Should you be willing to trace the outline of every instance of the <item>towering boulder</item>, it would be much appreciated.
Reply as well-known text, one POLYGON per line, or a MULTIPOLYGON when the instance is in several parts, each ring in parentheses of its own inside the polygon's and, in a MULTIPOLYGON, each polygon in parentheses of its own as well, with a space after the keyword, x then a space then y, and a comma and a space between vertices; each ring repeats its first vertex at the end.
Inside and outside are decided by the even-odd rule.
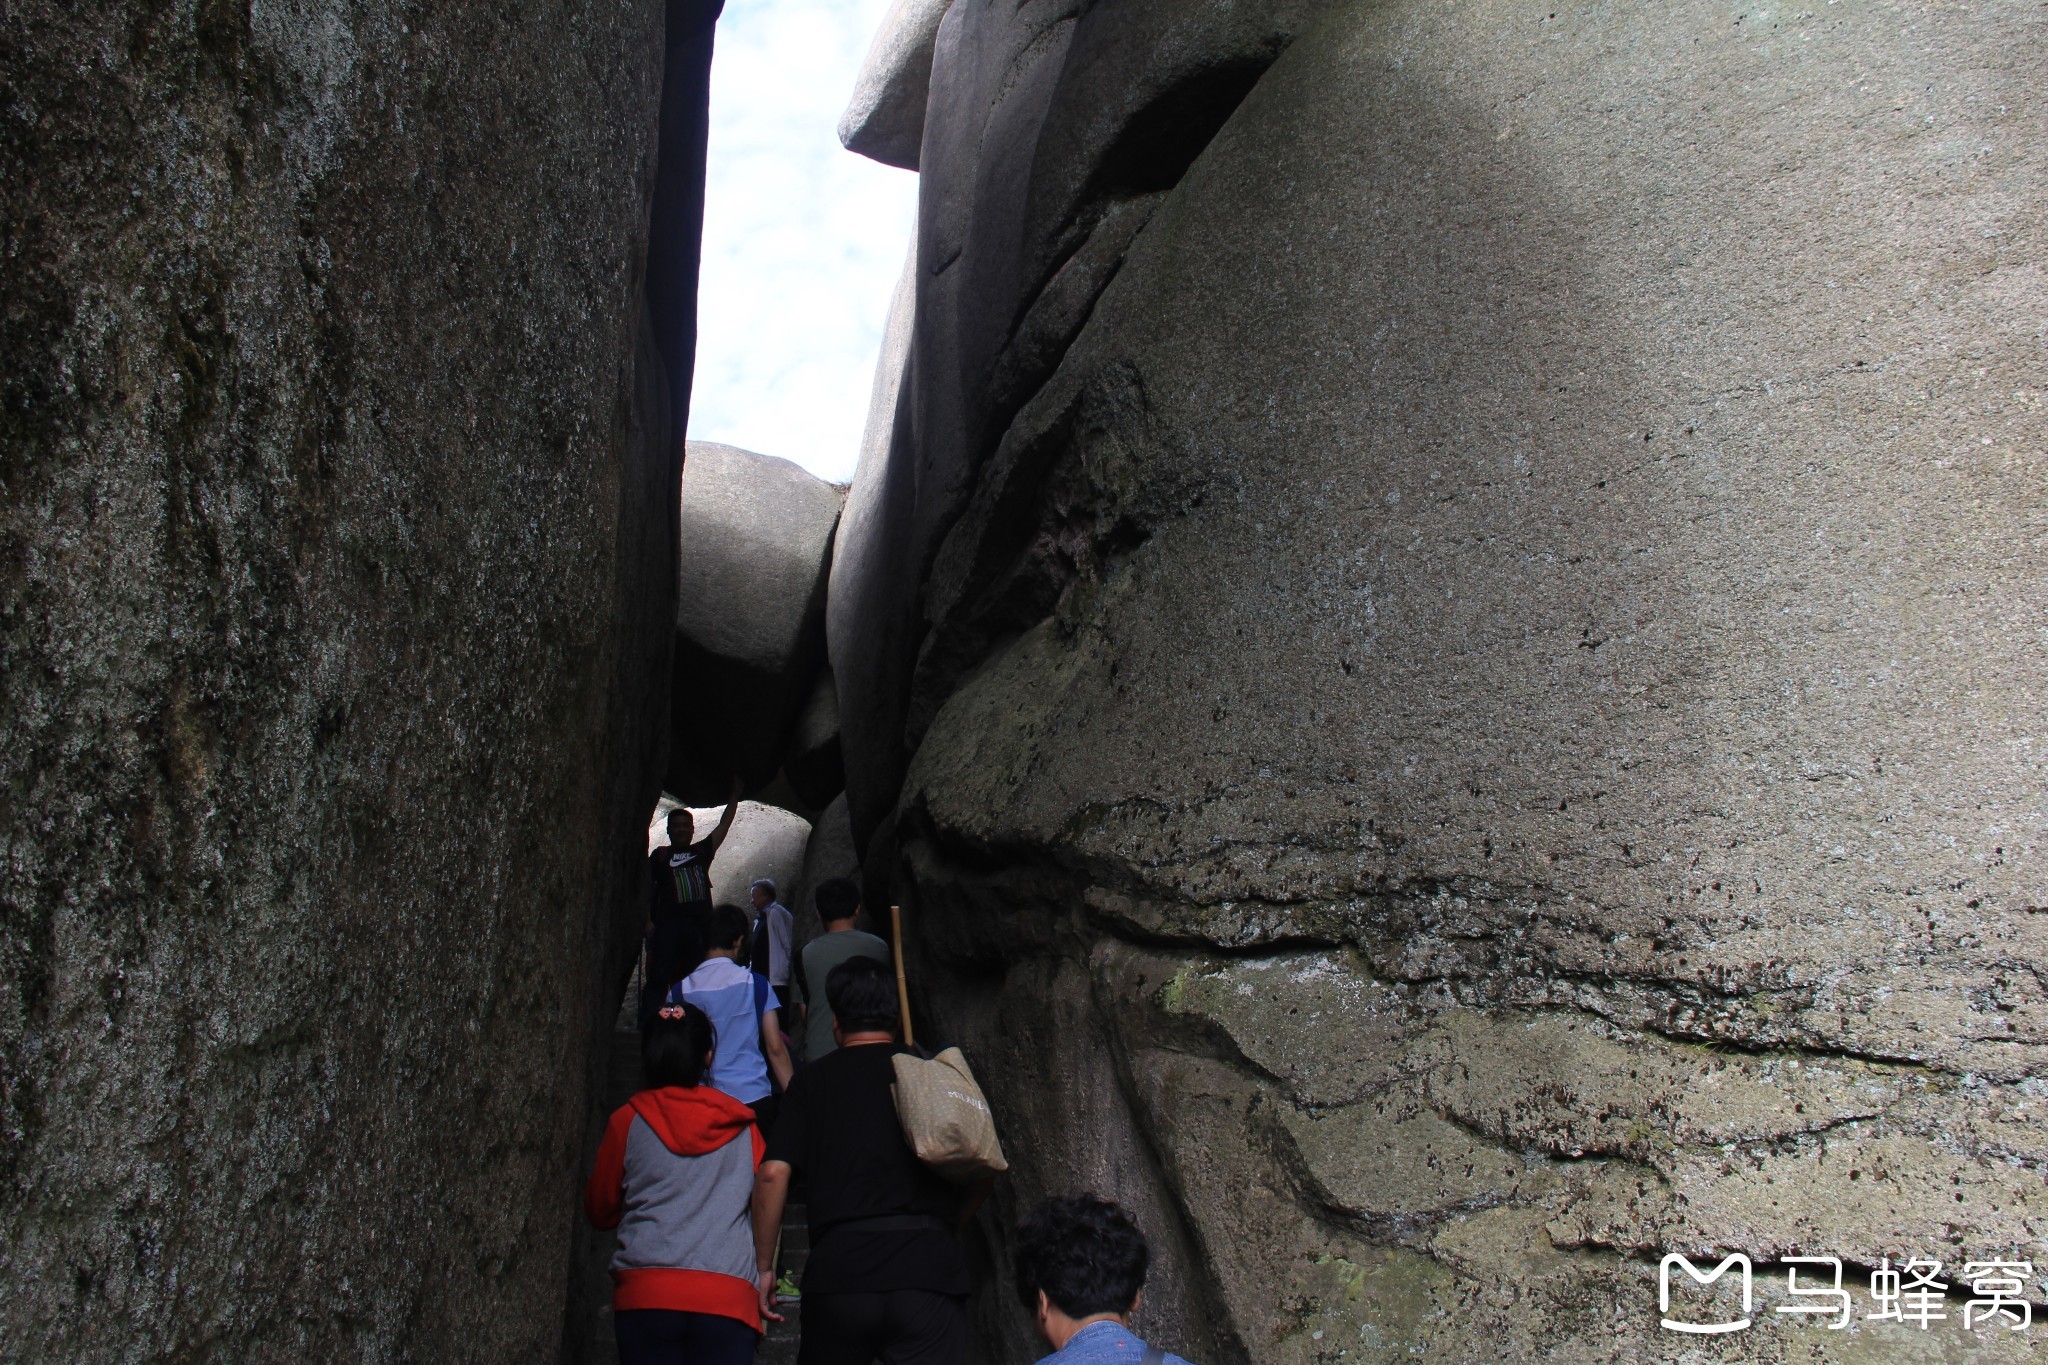
POLYGON ((786 743, 823 665, 826 573, 844 491, 781 459, 708 442, 689 442, 682 481, 674 695, 675 737, 670 766, 670 790, 695 803, 722 797, 736 774, 757 787, 776 774, 786 743))
MULTIPOLYGON (((1856 1265, 2027 1258, 2048 1231, 2048 1133, 2032 1110, 2048 1069, 2038 729, 2048 493, 2038 459, 2048 235, 2037 156, 2045 36, 2037 7, 1869 5, 1738 15, 1706 4, 1543 11, 1484 1, 1332 7, 1315 20, 1255 6, 953 6, 938 37, 924 159, 915 337, 888 449, 911 491, 838 551, 848 564, 897 537, 918 559, 914 588, 844 628, 913 641, 914 658, 834 653, 842 697, 885 690, 902 718, 903 785, 848 733, 849 790, 897 793, 879 827, 912 922, 918 1002, 939 1035, 974 1049, 1018 1159, 1017 1197, 1088 1184, 1140 1206, 1163 1250, 1150 1325, 1204 1360, 1662 1359, 1657 1262, 1667 1251, 1836 1256, 1856 1265)), ((1805 1360, 1825 1330, 1783 1314, 1785 1272, 1759 1268, 1753 1328, 1686 1342, 1704 1359, 1805 1360)), ((1917 1329, 1866 1322, 1858 1344, 1878 1359, 1919 1358, 1917 1329)), ((1031 1359, 1025 1325, 990 1297, 991 1358, 1031 1359)), ((1978 1331, 1981 1359, 2018 1358, 2023 1334, 1978 1331)))
POLYGON ((682 410, 638 321, 665 36, 661 3, 572 0, 518 16, 479 3, 92 4, 23 0, 0 16, 0 202, 8 259, 0 386, 0 1342, 20 1361, 550 1359, 557 1353, 590 1037, 615 918, 634 928, 635 829, 657 793, 673 590, 674 414, 682 410))
POLYGON ((917 170, 922 140, 934 41, 940 23, 948 7, 948 0, 896 0, 877 32, 838 128, 839 139, 848 149, 888 165, 917 170))
MULTIPOLYGON (((1120 265, 1128 243, 1233 105, 1318 5, 1316 0, 1273 0, 1223 7, 1149 1, 1091 7, 1077 19, 1072 3, 950 6, 935 38, 918 224, 910 263, 889 323, 847 521, 860 525, 834 563, 831 639, 844 713, 853 827, 865 842, 884 820, 928 713, 913 705, 909 674, 927 627, 918 609, 921 579, 1018 405, 1045 379, 1120 265)), ((1025 603, 1016 625, 1026 624, 1045 604, 1025 603)))
POLYGON ((914 505, 911 425, 904 404, 909 396, 906 380, 918 291, 917 251, 914 239, 886 321, 856 475, 847 495, 829 569, 826 620, 828 654, 834 676, 851 827, 862 847, 893 806, 906 760, 902 726, 917 628, 912 603, 920 576, 919 560, 897 541, 914 505))

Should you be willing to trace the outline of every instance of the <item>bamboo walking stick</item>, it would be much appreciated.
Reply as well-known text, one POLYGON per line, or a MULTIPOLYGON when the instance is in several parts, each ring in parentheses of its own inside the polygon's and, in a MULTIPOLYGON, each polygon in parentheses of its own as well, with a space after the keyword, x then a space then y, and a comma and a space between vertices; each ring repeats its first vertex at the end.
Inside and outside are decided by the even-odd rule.
POLYGON ((892 905, 890 910, 891 916, 893 955, 898 990, 903 1044, 907 1046, 914 1046, 914 1038, 908 1001, 902 926, 902 915, 900 906, 892 905))

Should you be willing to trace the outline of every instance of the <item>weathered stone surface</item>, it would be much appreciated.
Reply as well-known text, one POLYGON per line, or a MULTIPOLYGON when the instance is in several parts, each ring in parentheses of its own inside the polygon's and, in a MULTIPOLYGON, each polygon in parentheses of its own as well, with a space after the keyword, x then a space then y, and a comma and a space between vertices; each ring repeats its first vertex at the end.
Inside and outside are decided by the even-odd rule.
MULTIPOLYGON (((1150 1237, 1154 1256, 1138 1326, 1149 1334, 1163 1327, 1173 1341, 1212 1333, 1214 1284, 1133 1110, 1129 1083, 1115 1054, 1104 1047, 1105 1027, 1085 964, 1040 954, 994 971, 957 976, 947 990, 946 1037, 973 1039, 972 1064, 1003 1124, 1010 1174, 999 1182, 983 1227, 1004 1228, 1044 1196, 1083 1190, 1113 1190, 1139 1217, 1150 1237), (1091 1141, 1067 1141, 1067 1134, 1091 1134, 1091 1141)), ((1000 1236, 986 1239, 996 1292, 980 1294, 974 1306, 981 1340, 976 1360, 1021 1365, 1043 1356, 1043 1345, 1018 1330, 1024 1323, 1008 1286, 1013 1270, 1008 1247, 1000 1236)), ((913 945, 940 927, 915 916, 906 925, 905 940, 913 945)))
POLYGON ((858 76, 855 89, 838 124, 838 138, 847 149, 889 165, 916 171, 923 134, 934 39, 950 0, 896 0, 878 30, 858 76))
MULTIPOLYGON (((624 542, 617 577, 621 609, 621 647, 611 700, 627 720, 614 730, 611 770, 633 777, 614 782, 602 837, 611 876, 597 894, 612 927, 593 952, 592 971, 598 984, 586 1071, 583 1137, 577 1171, 589 1170, 617 1100, 616 1089, 638 1058, 621 1068, 615 1007, 629 1004, 629 981, 642 957, 641 933, 651 889, 635 835, 663 781, 670 747, 669 700, 673 657, 678 518, 668 514, 676 502, 696 347, 697 296, 709 121, 709 81, 716 20, 725 0, 669 0, 663 22, 656 171, 646 220, 648 241, 629 450, 649 455, 621 488, 621 525, 633 528, 636 539, 624 542)), ((561 1356, 565 1365, 610 1365, 617 1355, 609 1314, 608 1232, 599 1232, 573 1208, 568 1282, 562 1321, 561 1356)))
POLYGON ((689 800, 707 801, 724 794, 736 774, 759 786, 776 773, 787 737, 823 660, 827 566, 844 492, 788 461, 713 443, 689 442, 682 481, 675 682, 675 736, 670 766, 670 789, 689 800))
POLYGON ((848 814, 846 797, 843 793, 827 805, 814 824, 804 851, 801 876, 783 901, 794 913, 798 941, 805 941, 822 930, 812 893, 825 881, 841 877, 858 880, 861 874, 861 860, 855 844, 848 814))
POLYGON ((826 610, 827 643, 841 714, 841 735, 847 775, 850 817, 858 846, 862 848, 894 805, 905 760, 902 726, 914 647, 913 615, 903 606, 916 592, 920 568, 912 557, 892 548, 888 535, 902 523, 913 495, 909 424, 901 416, 917 293, 917 253, 914 239, 886 321, 859 461, 833 545, 826 610))
POLYGON ((665 671, 675 467, 657 361, 634 348, 664 43, 660 4, 568 2, 507 22, 487 5, 30 3, 0 17, 0 180, 7 262, 0 385, 0 1342, 22 1361, 552 1359, 558 1348, 590 1029, 639 821, 658 792, 660 719, 621 680, 665 671))
POLYGON ((840 716, 834 679, 829 667, 820 671, 789 735, 783 758, 783 770, 800 799, 810 807, 824 807, 844 789, 844 768, 840 731, 840 716))
MULTIPOLYGON (((599 904, 609 910, 607 931, 594 942, 589 969, 596 984, 595 1012, 586 1068, 583 1143, 577 1170, 588 1169, 615 1101, 617 1008, 633 1003, 626 986, 639 960, 650 886, 636 835, 652 792, 659 793, 668 742, 668 659, 673 643, 675 522, 663 514, 678 483, 679 437, 650 309, 643 305, 635 353, 634 388, 628 442, 628 480, 621 484, 622 526, 636 528, 637 540, 620 548, 621 637, 634 643, 621 651, 611 699, 625 719, 613 732, 612 770, 632 777, 615 783, 602 840, 609 878, 599 889, 599 904)), ((562 1321, 565 1365, 605 1365, 616 1357, 609 1316, 610 1277, 604 1270, 610 1237, 572 1214, 569 1256, 570 1277, 562 1321)), ((485 818, 495 823, 503 814, 493 806, 485 818)), ((701 89, 709 69, 699 66, 697 82, 701 89)))
MULTIPOLYGON (((729 833, 713 859, 710 874, 716 903, 749 907, 748 894, 752 881, 763 876, 775 881, 779 889, 795 886, 801 878, 813 826, 798 815, 776 806, 742 800, 729 833)), ((665 795, 648 827, 648 852, 667 845, 666 816, 678 803, 665 795)), ((722 807, 691 808, 697 835, 700 839, 712 830, 724 812, 722 807)))
MULTIPOLYGON (((918 583, 1019 405, 1043 382, 1121 264, 1125 247, 1252 81, 1318 7, 1318 0, 1269 0, 1220 8, 1158 0, 1083 8, 1070 0, 1019 5, 954 4, 936 37, 915 257, 915 315, 890 326, 855 491, 862 529, 835 565, 832 639, 847 727, 854 827, 864 842, 880 827, 929 712, 904 681, 927 642, 918 583), (880 392, 906 375, 894 403, 880 392)), ((991 630, 1021 629, 1047 605, 1020 599, 991 630)), ((942 663, 955 670, 970 663, 949 647, 942 663)))
MULTIPOLYGON (((839 557, 914 546, 914 589, 862 609, 915 645, 918 662, 834 655, 842 695, 893 699, 908 778, 883 828, 914 924, 915 992, 939 1033, 1001 1061, 991 1094, 1017 1145, 1051 1166, 1107 1139, 1033 1097, 1057 1081, 1008 1040, 1035 1011, 1077 1034, 1079 1074, 1114 1073, 1124 1119, 1158 1167, 1123 1174, 1215 1311, 1162 1316, 1161 1333, 1205 1359, 1662 1359, 1654 1260, 1666 1250, 2024 1259, 2046 1231, 2039 1090, 2048 1079, 2038 728, 2048 495, 2037 467, 2048 233, 2030 130, 2039 111, 2043 16, 2015 3, 1945 13, 1889 4, 1737 18, 1707 5, 1544 13, 1481 5, 1333 7, 1304 31, 1288 19, 1097 51, 1091 24, 1198 23, 1179 7, 953 6, 935 49, 913 344, 883 473, 909 486, 839 557), (1059 325, 1026 326, 1052 270, 1105 230, 1126 235, 1059 325), (1175 64, 1250 75, 1192 87, 1229 118, 1156 118, 1175 64), (1112 128, 1222 127, 1166 174, 1112 128), (1268 69, 1186 51, 1251 52, 1257 33, 1299 34, 1268 69), (1045 981, 1090 963, 1092 1004, 1049 1001, 1045 981)), ((1827 1339, 1764 1310, 1753 1334, 1696 1346, 1702 1359, 1803 1359, 1827 1339)), ((848 727, 849 793, 892 789, 894 774, 848 727)), ((1919 1333, 1871 1325, 1853 1335, 1871 1359, 1920 1358, 1919 1333)), ((989 1306, 1009 1357, 1029 1358, 1022 1321, 989 1306)))
POLYGON ((710 442, 689 442, 682 485, 681 528, 686 547, 678 577, 678 630, 699 649, 764 672, 783 670, 801 653, 821 602, 822 576, 842 496, 838 489, 791 462, 710 442))

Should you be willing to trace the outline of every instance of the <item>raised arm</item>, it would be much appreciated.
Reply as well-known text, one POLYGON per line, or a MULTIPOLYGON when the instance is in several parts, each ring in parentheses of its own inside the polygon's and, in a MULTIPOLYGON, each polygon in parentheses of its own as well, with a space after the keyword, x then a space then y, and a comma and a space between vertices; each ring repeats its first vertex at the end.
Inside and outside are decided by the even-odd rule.
POLYGON ((708 853, 715 853, 732 826, 743 791, 743 781, 735 777, 728 803, 716 827, 703 843, 708 853))

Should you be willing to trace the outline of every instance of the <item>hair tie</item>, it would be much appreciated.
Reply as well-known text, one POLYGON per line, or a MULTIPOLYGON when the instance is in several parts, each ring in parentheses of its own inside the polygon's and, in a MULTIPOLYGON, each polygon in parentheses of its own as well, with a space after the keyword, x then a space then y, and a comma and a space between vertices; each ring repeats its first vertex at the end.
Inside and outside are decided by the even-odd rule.
POLYGON ((680 1005, 668 1005, 662 1007, 658 1012, 658 1018, 665 1020, 672 1020, 681 1021, 685 1016, 685 1007, 680 1005))

